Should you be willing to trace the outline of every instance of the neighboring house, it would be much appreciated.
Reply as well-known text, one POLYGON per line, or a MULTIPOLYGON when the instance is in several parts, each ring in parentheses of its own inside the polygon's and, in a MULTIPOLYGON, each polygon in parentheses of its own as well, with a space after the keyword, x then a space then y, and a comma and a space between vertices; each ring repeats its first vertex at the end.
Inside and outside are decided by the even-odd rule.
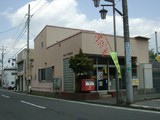
POLYGON ((28 89, 30 85, 30 81, 32 74, 31 75, 32 71, 31 73, 32 69, 33 55, 33 49, 30 49, 29 52, 29 65, 30 63, 29 73, 27 73, 26 61, 27 55, 27 49, 25 49, 21 51, 17 56, 17 69, 18 67, 17 74, 17 80, 16 82, 17 86, 17 90, 23 92, 29 91, 28 90, 28 89), (27 78, 27 74, 29 74, 30 78, 29 80, 25 79, 27 78))
POLYGON ((17 68, 13 67, 9 67, 11 68, 4 68, 3 73, 3 77, 2 81, 3 85, 3 88, 11 89, 15 88, 16 84, 16 78, 17 72, 17 68))
MULTIPOLYGON (((34 58, 32 74, 32 79, 31 84, 33 92, 34 91, 55 92, 55 85, 60 87, 59 91, 66 92, 75 92, 75 76, 73 72, 69 67, 69 58, 74 55, 78 54, 81 47, 83 52, 89 57, 93 59, 94 63, 95 70, 91 72, 92 78, 95 79, 96 87, 95 87, 97 91, 105 90, 110 91, 115 91, 115 70, 116 68, 110 56, 109 52, 114 51, 114 36, 106 34, 102 35, 93 31, 84 30, 67 28, 62 27, 50 26, 46 26, 39 34, 34 41, 34 54, 35 54, 34 58)), ((142 37, 138 37, 130 38, 131 44, 131 52, 132 64, 135 68, 142 63, 149 63, 148 46, 148 38, 142 37)), ((117 48, 119 61, 122 73, 122 87, 125 88, 125 63, 124 42, 124 38, 120 36, 117 36, 117 48)), ((132 74, 133 74, 133 78, 137 78, 137 72, 135 69, 132 74)))

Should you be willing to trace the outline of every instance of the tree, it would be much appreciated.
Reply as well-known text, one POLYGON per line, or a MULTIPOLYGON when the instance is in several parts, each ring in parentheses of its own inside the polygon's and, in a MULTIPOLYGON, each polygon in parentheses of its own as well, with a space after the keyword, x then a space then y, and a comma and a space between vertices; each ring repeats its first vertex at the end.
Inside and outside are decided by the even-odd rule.
POLYGON ((149 59, 151 60, 155 60, 155 58, 157 55, 158 54, 154 53, 154 49, 150 49, 152 50, 149 50, 149 59))
POLYGON ((92 59, 87 57, 88 56, 84 54, 80 48, 79 52, 80 53, 74 56, 70 57, 69 61, 70 65, 69 67, 73 70, 77 77, 77 75, 87 74, 88 75, 90 70, 91 71, 94 69, 93 64, 93 60, 92 59))
POLYGON ((79 54, 78 54, 74 56, 70 57, 69 62, 70 66, 69 67, 74 71, 75 75, 75 81, 76 79, 75 84, 75 90, 76 92, 80 92, 81 91, 81 87, 80 84, 81 80, 85 78, 85 79, 89 78, 89 71, 92 71, 94 69, 93 65, 93 61, 92 59, 87 57, 88 56, 84 54, 80 48, 79 54))

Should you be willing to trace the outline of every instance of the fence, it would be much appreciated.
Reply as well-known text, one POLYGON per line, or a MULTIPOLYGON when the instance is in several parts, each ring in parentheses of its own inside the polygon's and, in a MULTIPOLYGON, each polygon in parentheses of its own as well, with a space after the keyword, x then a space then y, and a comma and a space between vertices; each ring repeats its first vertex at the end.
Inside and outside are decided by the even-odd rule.
MULTIPOLYGON (((142 68, 138 67, 137 69, 136 67, 137 73, 137 75, 133 77, 132 83, 133 87, 133 95, 134 101, 141 100, 149 99, 160 98, 160 68, 142 68)), ((126 94, 124 92, 122 95, 123 100, 125 101, 126 94)))

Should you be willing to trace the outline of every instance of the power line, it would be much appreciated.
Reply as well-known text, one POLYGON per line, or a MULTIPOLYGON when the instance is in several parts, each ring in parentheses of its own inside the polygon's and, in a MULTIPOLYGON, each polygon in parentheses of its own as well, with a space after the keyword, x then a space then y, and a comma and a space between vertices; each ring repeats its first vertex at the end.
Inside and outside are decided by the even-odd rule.
MULTIPOLYGON (((7 49, 11 48, 11 50, 13 45, 14 47, 14 44, 18 38, 19 34, 18 36, 18 32, 20 34, 23 30, 24 28, 25 30, 25 26, 23 26, 23 27, 20 32, 20 27, 23 25, 19 26, 19 27, 16 32, 12 38, 13 41, 12 41, 10 45, 7 49), (16 37, 17 35, 17 39, 16 37)), ((26 25, 26 24, 25 23, 25 25, 26 25)), ((11 38, 11 37, 10 36, 10 38, 11 38)))
MULTIPOLYGON (((15 39, 11 45, 10 45, 9 49, 7 48, 8 49, 6 53, 7 55, 11 50, 12 49, 16 48, 15 47, 19 42, 25 33, 27 28, 25 27, 27 27, 26 24, 20 32, 18 36, 17 35, 17 39, 16 37, 15 39)), ((14 38, 13 37, 13 39, 14 39, 14 38)))
MULTIPOLYGON (((6 53, 8 52, 9 53, 9 51, 11 51, 11 49, 13 49, 12 47, 14 46, 17 39, 19 39, 19 37, 18 36, 20 36, 21 32, 23 29, 20 31, 21 28, 22 26, 22 25, 25 25, 26 22, 24 22, 24 18, 26 18, 24 17, 21 21, 20 23, 21 23, 16 26, 16 27, 10 28, 10 29, 0 32, 4 34, 5 33, 9 32, 14 30, 15 32, 14 34, 10 34, 8 37, 8 38, 10 38, 10 43, 6 49, 7 49, 7 52, 6 53), (16 32, 15 29, 16 29, 16 32), (19 32, 20 32, 20 33, 19 32), (19 34, 18 34, 19 33, 19 34), (17 36, 17 37, 16 37, 17 36)), ((13 33, 13 32, 12 33, 13 33)))
POLYGON ((48 7, 53 0, 47 0, 45 3, 40 6, 40 9, 38 9, 33 13, 32 18, 34 15, 34 17, 41 13, 46 7, 48 7))
POLYGON ((36 6, 43 0, 39 0, 35 6, 31 8, 32 11, 35 7, 36 9, 36 6))
MULTIPOLYGON (((25 25, 23 29, 22 29, 17 37, 16 39, 15 37, 15 39, 11 45, 10 44, 9 50, 13 49, 18 43, 21 39, 25 33, 26 31, 26 27, 25 25)), ((14 39, 14 38, 13 37, 13 39, 14 39)))
MULTIPOLYGON (((17 54, 23 50, 26 46, 28 44, 26 44, 18 50, 11 58, 15 58, 17 54)), ((6 60, 4 63, 4 66, 7 62, 6 60)))
POLYGON ((15 56, 25 48, 27 44, 26 44, 18 50, 11 58, 17 57, 15 56))
POLYGON ((13 30, 24 24, 26 22, 24 22, 20 24, 15 27, 8 29, 9 30, 0 31, 0 34, 12 31, 13 30))
POLYGON ((17 40, 16 38, 12 46, 14 48, 18 43, 21 39, 25 33, 27 28, 26 24, 21 31, 18 37, 17 36, 17 40))
MULTIPOLYGON (((27 21, 22 23, 15 27, 4 31, 1 31, 0 33, 4 33, 17 29, 15 28, 20 28, 24 23, 24 26, 19 33, 18 35, 18 29, 15 35, 13 36, 12 40, 14 40, 11 44, 7 49, 7 52, 4 54, 7 54, 12 51, 12 49, 16 48, 15 47, 19 42, 26 32, 27 28, 27 24, 26 24, 28 20, 27 21)), ((37 9, 31 17, 33 17, 34 15, 34 17, 41 13, 42 11, 48 7, 53 0, 46 0, 46 2, 42 4, 39 8, 40 9, 37 9)), ((35 9, 40 3, 42 0, 39 0, 37 3, 31 10, 35 9)), ((17 53, 19 53, 22 49, 23 48, 26 46, 26 45, 22 47, 13 57, 17 55, 17 53)))

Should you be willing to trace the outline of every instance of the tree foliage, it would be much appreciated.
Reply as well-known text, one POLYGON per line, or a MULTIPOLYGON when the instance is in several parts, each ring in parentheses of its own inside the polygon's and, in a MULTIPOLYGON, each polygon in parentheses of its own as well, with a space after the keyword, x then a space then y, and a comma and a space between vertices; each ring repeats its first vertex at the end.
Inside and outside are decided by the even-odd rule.
POLYGON ((80 74, 80 76, 83 72, 83 74, 87 73, 88 75, 89 71, 90 71, 94 69, 93 64, 93 60, 92 59, 87 57, 82 51, 80 48, 79 54, 78 54, 74 56, 70 57, 69 61, 70 65, 69 67, 73 70, 76 75, 80 74))
POLYGON ((149 59, 151 60, 155 60, 155 58, 157 55, 158 54, 154 53, 154 49, 150 49, 152 50, 149 50, 149 59))

